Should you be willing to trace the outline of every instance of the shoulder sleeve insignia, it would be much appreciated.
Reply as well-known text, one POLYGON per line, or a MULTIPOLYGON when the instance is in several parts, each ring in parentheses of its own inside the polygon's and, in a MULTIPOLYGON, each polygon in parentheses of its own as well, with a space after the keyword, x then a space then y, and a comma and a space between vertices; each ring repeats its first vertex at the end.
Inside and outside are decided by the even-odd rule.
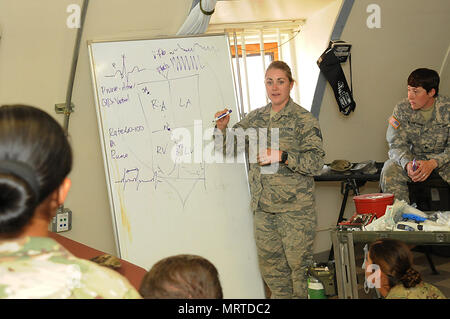
POLYGON ((396 129, 400 126, 400 122, 393 116, 392 115, 389 119, 389 124, 395 129, 396 129))

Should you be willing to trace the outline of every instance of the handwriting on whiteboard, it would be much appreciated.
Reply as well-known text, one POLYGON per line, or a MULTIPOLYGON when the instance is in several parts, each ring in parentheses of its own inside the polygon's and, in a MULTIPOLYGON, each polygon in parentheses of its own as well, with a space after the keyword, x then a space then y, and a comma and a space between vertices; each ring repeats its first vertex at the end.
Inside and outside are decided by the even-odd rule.
POLYGON ((176 128, 192 129, 192 123, 202 118, 200 103, 199 80, 203 72, 208 72, 208 64, 204 60, 205 53, 213 55, 217 52, 214 46, 207 46, 195 43, 187 47, 177 43, 172 47, 153 49, 146 62, 139 58, 139 63, 134 62, 134 56, 125 50, 118 56, 111 58, 108 65, 102 65, 103 76, 97 85, 99 100, 103 117, 109 117, 112 111, 117 118, 108 123, 109 127, 104 126, 104 136, 107 140, 108 158, 117 168, 114 183, 121 187, 123 191, 141 191, 149 184, 155 192, 163 185, 167 185, 175 193, 184 205, 193 189, 202 181, 205 188, 206 177, 205 166, 203 162, 188 164, 182 159, 188 156, 192 156, 193 148, 191 143, 173 138, 172 133, 176 128))

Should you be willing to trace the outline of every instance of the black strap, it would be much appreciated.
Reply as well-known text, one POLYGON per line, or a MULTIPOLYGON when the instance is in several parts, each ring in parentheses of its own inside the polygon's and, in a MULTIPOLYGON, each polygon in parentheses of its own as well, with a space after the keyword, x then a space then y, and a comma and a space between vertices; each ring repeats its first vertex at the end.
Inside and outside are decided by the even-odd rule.
MULTIPOLYGON (((352 88, 350 89, 345 78, 344 73, 340 64, 341 63, 335 54, 333 49, 330 46, 321 56, 317 62, 318 65, 321 71, 327 79, 333 89, 334 93, 340 112, 345 115, 349 115, 355 108, 356 104, 353 98, 352 88)), ((352 80, 351 85, 352 87, 352 80)))
POLYGON ((350 75, 350 91, 353 97, 353 92, 352 77, 352 69, 351 56, 351 52, 349 52, 349 59, 350 75))

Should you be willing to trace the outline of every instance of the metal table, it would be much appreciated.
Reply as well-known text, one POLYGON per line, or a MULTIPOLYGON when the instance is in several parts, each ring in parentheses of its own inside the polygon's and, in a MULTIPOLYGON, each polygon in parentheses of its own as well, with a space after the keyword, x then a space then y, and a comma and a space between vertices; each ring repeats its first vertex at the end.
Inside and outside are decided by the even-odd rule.
MULTIPOLYGON (((322 170, 322 174, 313 177, 316 182, 327 181, 337 181, 341 183, 341 193, 343 197, 336 225, 343 221, 343 217, 345 210, 350 191, 353 191, 353 195, 360 195, 359 188, 360 187, 366 184, 367 181, 379 181, 382 168, 384 163, 382 162, 374 162, 377 169, 376 173, 370 174, 359 172, 352 171, 338 172, 330 170, 322 170)), ((333 249, 330 249, 329 260, 333 260, 333 249)), ((352 163, 353 166, 359 163, 352 163)), ((328 163, 327 166, 331 166, 328 163)))
MULTIPOLYGON (((330 170, 324 171, 319 175, 314 176, 314 180, 317 182, 324 181, 336 181, 341 182, 341 194, 344 195, 338 217, 337 224, 343 220, 343 216, 345 209, 350 190, 353 191, 354 195, 360 195, 359 191, 359 187, 363 186, 368 181, 379 181, 382 168, 384 163, 382 162, 374 162, 377 170, 374 174, 369 174, 358 172, 348 171, 342 172, 338 172, 330 170)), ((353 166, 359 163, 352 163, 353 166)), ((328 167, 331 164, 327 164, 328 167)))
POLYGON ((341 299, 357 299, 358 295, 354 243, 370 243, 380 238, 390 238, 400 240, 408 244, 433 245, 446 245, 450 244, 450 232, 431 232, 419 231, 415 232, 403 231, 344 231, 335 229, 331 231, 331 237, 333 245, 335 261, 336 283, 337 284, 338 296, 341 299))

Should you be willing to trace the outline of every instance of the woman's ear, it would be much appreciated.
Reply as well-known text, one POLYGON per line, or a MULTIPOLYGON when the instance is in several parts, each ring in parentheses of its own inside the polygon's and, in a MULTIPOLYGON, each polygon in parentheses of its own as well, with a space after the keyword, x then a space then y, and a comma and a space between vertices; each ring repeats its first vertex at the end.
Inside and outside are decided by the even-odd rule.
POLYGON ((382 272, 381 273, 381 278, 380 278, 381 283, 379 291, 382 296, 385 297, 386 297, 391 288, 389 283, 389 279, 387 275, 382 272))
POLYGON ((59 187, 57 191, 58 197, 58 205, 62 205, 64 202, 66 198, 68 193, 71 186, 71 181, 67 176, 59 187))
POLYGON ((431 88, 429 92, 427 92, 427 93, 429 97, 435 97, 436 91, 433 87, 432 90, 431 88))

